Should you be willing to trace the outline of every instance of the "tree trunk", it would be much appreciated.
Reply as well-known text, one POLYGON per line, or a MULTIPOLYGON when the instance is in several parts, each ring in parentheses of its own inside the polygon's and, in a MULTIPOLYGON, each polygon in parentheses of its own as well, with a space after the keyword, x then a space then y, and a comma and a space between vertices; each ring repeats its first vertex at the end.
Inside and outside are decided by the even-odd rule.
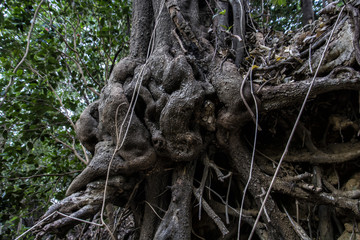
MULTIPOLYGON (((356 92, 343 92, 347 90, 360 89, 360 75, 353 68, 355 61, 354 50, 346 43, 346 48, 334 42, 345 42, 353 37, 348 19, 342 21, 328 56, 327 62, 316 82, 310 95, 314 100, 306 111, 293 142, 294 149, 282 166, 279 176, 267 201, 259 222, 254 226, 255 220, 274 173, 275 158, 280 155, 292 126, 295 111, 305 95, 309 85, 305 71, 311 72, 307 59, 301 60, 310 49, 305 49, 303 55, 287 57, 284 61, 274 60, 268 65, 255 63, 265 57, 254 58, 254 66, 246 60, 245 41, 245 5, 243 1, 163 0, 134 0, 130 53, 116 65, 99 99, 85 110, 77 124, 77 133, 84 146, 94 153, 92 161, 70 185, 67 198, 47 211, 44 218, 58 210, 81 217, 86 217, 99 211, 107 172, 110 176, 105 201, 132 209, 136 224, 134 237, 141 239, 235 239, 240 225, 240 239, 247 239, 253 226, 259 239, 307 239, 308 224, 316 225, 303 219, 309 205, 320 204, 318 222, 323 230, 331 225, 328 205, 336 206, 340 215, 349 214, 358 219, 360 215, 354 196, 358 192, 347 192, 337 189, 330 183, 325 189, 312 184, 311 164, 334 164, 343 161, 351 161, 360 156, 357 150, 348 152, 320 149, 319 139, 326 135, 324 144, 339 143, 337 130, 346 128, 348 132, 343 134, 343 146, 356 144, 358 127, 354 119, 360 114, 356 111, 345 112, 358 96, 356 92), (249 72, 249 80, 257 76, 268 77, 286 74, 292 78, 289 83, 271 84, 260 86, 244 79, 247 70, 239 70, 239 65, 253 69, 253 74, 249 72), (259 108, 262 115, 259 127, 259 150, 254 161, 252 156, 254 125, 257 121, 255 103, 259 108), (293 220, 299 199, 302 212, 297 222, 293 220), (334 69, 330 63, 335 60, 344 67, 334 69), (214 14, 214 8, 226 9, 225 14, 214 14), (229 24, 233 24, 232 32, 221 29, 229 24), (97 196, 96 201, 88 202, 89 196, 97 196), (325 95, 334 90, 343 90, 333 95, 325 95), (244 188, 252 175, 247 192, 244 188), (92 206, 87 213, 83 207, 92 206), (339 120, 338 115, 350 118, 339 120), (238 222, 240 211, 243 221, 238 222)), ((72 227, 77 221, 65 221, 57 215, 54 219, 41 225, 39 236, 49 232, 72 227)), ((304 23, 313 18, 312 3, 303 0, 304 23)), ((311 63, 318 63, 322 44, 313 42, 311 63)), ((319 177, 324 181, 330 181, 328 175, 319 177)), ((337 235, 329 232, 326 236, 337 235)), ((328 170, 327 165, 320 167, 328 170)))
POLYGON ((308 24, 313 21, 314 21, 314 16, 313 5, 312 0, 301 0, 301 5, 303 16, 302 21, 304 26, 308 24))

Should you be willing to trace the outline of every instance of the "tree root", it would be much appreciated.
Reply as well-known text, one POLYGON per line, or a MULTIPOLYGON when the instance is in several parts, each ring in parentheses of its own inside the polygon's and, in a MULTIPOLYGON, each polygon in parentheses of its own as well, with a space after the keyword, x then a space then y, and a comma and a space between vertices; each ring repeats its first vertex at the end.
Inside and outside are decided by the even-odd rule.
POLYGON ((173 239, 190 239, 191 233, 191 199, 193 186, 192 186, 194 171, 195 173, 195 166, 193 163, 189 163, 184 166, 178 166, 174 171, 173 176, 173 180, 171 200, 169 207, 164 216, 156 232, 154 239, 158 240, 173 239))
MULTIPOLYGON (((296 234, 292 228, 290 227, 291 225, 289 221, 279 210, 273 199, 270 197, 266 204, 266 210, 271 222, 264 223, 267 227, 270 238, 276 239, 280 238, 289 239, 296 239, 296 234)), ((244 146, 246 145, 241 142, 239 135, 239 132, 232 132, 229 138, 229 144, 228 148, 232 163, 240 175, 241 181, 245 183, 248 178, 250 166, 250 155, 244 146)), ((256 198, 256 196, 260 196, 264 192, 260 187, 266 185, 265 182, 269 183, 269 179, 264 179, 264 175, 261 174, 257 166, 255 164, 253 174, 253 180, 249 187, 249 192, 255 200, 258 207, 260 207, 262 203, 260 198, 256 198)), ((266 217, 264 213, 263 217, 266 222, 266 217)))
MULTIPOLYGON (((48 211, 44 214, 39 221, 41 221, 54 213, 54 216, 41 223, 36 229, 37 235, 39 237, 49 233, 54 233, 60 235, 66 233, 68 229, 80 223, 88 218, 93 216, 100 211, 103 199, 103 195, 105 180, 97 181, 87 184, 86 190, 75 193, 65 198, 58 203, 50 207, 48 211), (54 212, 59 212, 55 214, 54 212), (66 217, 67 215, 71 217, 66 217)), ((135 184, 130 181, 122 185, 120 184, 124 181, 119 179, 123 177, 114 177, 109 180, 106 201, 109 202, 119 204, 121 201, 126 202, 129 197, 130 193, 129 193, 133 188, 135 184)))
MULTIPOLYGON (((276 86, 264 86, 261 90, 259 94, 259 98, 262 104, 262 110, 265 112, 278 109, 283 109, 291 106, 296 105, 301 102, 304 98, 309 84, 309 80, 302 81, 283 84, 276 86)), ((328 76, 319 78, 316 79, 313 89, 310 95, 313 98, 320 94, 337 90, 341 90, 345 89, 352 90, 360 90, 360 74, 356 72, 354 73, 344 72, 346 73, 339 74, 335 77, 330 74, 328 76)))
POLYGON ((334 194, 322 192, 312 191, 305 190, 295 184, 283 181, 279 178, 274 185, 274 191, 308 202, 312 202, 317 204, 330 205, 345 210, 349 214, 357 218, 360 218, 360 211, 358 205, 358 199, 351 199, 346 197, 340 196, 335 196, 334 194))
MULTIPOLYGON (((296 162, 300 163, 301 162, 305 162, 315 164, 325 164, 338 163, 342 163, 354 160, 360 157, 360 143, 352 144, 354 143, 342 143, 337 145, 341 145, 343 146, 344 152, 330 154, 321 152, 312 153, 306 152, 298 153, 295 155, 291 155, 289 154, 283 161, 295 163, 296 162), (355 149, 353 150, 348 150, 350 149, 355 149)), ((271 157, 275 159, 278 157, 271 157)))

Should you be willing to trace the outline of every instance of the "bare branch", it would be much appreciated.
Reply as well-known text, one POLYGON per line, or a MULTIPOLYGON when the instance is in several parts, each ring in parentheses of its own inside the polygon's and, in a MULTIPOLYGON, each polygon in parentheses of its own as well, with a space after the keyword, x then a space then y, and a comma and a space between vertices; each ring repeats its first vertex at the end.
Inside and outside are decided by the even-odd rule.
MULTIPOLYGON (((85 160, 85 159, 81 157, 75 148, 74 143, 73 143, 71 147, 70 145, 64 142, 58 138, 54 136, 53 137, 55 141, 60 143, 67 148, 71 150, 78 159, 86 165, 89 163, 85 160)), ((73 141, 75 141, 74 138, 73 141)), ((85 154, 87 153, 85 152, 84 152, 85 154)))
POLYGON ((208 215, 215 223, 216 224, 223 235, 224 236, 228 234, 229 232, 225 225, 221 219, 209 205, 205 200, 201 200, 201 197, 199 192, 198 189, 193 188, 193 193, 199 202, 200 200, 202 201, 202 205, 205 211, 208 215))
MULTIPOLYGON (((263 111, 269 111, 277 109, 282 109, 291 106, 300 102, 304 99, 307 90, 310 84, 310 79, 307 80, 283 84, 276 86, 266 86, 262 88, 258 96, 262 104, 263 111)), ((360 74, 356 72, 350 68, 338 67, 333 70, 330 74, 324 77, 316 78, 312 91, 309 96, 309 98, 313 98, 320 94, 337 90, 342 90, 346 89, 353 90, 360 90, 360 74)))
POLYGON ((311 238, 307 235, 305 231, 298 223, 293 220, 293 219, 287 211, 285 207, 283 206, 282 206, 285 212, 293 227, 296 232, 302 240, 311 240, 311 238))

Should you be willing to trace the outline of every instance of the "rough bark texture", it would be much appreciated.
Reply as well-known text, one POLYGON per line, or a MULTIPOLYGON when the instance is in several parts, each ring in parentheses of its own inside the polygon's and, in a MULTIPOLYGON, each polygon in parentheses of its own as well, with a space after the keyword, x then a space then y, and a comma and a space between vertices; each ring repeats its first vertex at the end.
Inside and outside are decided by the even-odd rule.
MULTIPOLYGON (((83 218, 92 216, 100 210, 104 181, 109 168, 110 179, 106 202, 131 210, 136 225, 131 235, 132 239, 236 239, 240 203, 250 174, 254 133, 255 100, 260 110, 260 124, 262 131, 258 133, 259 140, 252 173, 252 179, 246 192, 240 233, 241 239, 246 239, 250 232, 266 191, 269 186, 276 162, 281 154, 297 113, 322 54, 324 41, 334 25, 334 18, 328 18, 328 30, 318 34, 309 30, 293 37, 287 48, 280 49, 272 46, 270 37, 266 42, 260 33, 245 32, 246 12, 244 1, 219 1, 133 0, 133 21, 129 56, 118 63, 100 97, 85 110, 76 125, 78 138, 93 155, 91 162, 72 182, 67 192, 68 197, 50 209, 43 217, 57 211, 83 218), (233 32, 223 32, 221 25, 233 24, 233 32), (226 9, 226 15, 213 15, 214 8, 226 9), (250 92, 252 82, 247 79, 254 79, 254 99, 250 92), (248 57, 245 48, 252 54, 248 57)), ((360 155, 358 149, 360 76, 356 60, 358 36, 352 29, 359 29, 355 8, 348 7, 351 17, 342 16, 313 89, 288 157, 286 157, 255 232, 258 239, 284 239, 335 238, 342 234, 342 225, 360 218, 358 206, 359 186, 351 188, 344 184, 356 177, 348 177, 356 172, 353 167, 360 155), (342 168, 346 174, 339 176, 335 168, 342 168)), ((41 224, 38 236, 71 228, 79 222, 57 215, 41 224)))
POLYGON ((313 5, 311 0, 301 0, 302 9, 303 17, 303 25, 309 24, 310 22, 314 20, 314 16, 313 5))

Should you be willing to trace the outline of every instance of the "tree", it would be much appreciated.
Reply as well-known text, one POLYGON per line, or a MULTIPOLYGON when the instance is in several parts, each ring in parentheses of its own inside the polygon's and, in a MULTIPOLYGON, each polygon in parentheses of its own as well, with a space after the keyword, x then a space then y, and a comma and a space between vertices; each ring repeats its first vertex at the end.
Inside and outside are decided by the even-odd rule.
POLYGON ((76 134, 82 143, 93 156, 91 161, 69 186, 66 198, 51 207, 43 217, 38 231, 40 236, 49 233, 62 234, 80 222, 76 218, 87 219, 100 212, 101 225, 112 233, 111 210, 104 217, 106 205, 113 204, 131 210, 136 226, 132 237, 136 239, 181 239, 204 238, 208 239, 246 237, 254 233, 260 239, 310 239, 318 229, 320 238, 330 239, 343 233, 342 227, 360 216, 358 205, 359 190, 348 182, 355 182, 357 171, 354 167, 358 158, 358 120, 359 59, 358 11, 355 4, 340 8, 335 5, 322 22, 313 23, 314 28, 300 30, 289 40, 284 36, 273 34, 267 39, 259 32, 251 32, 249 9, 245 1, 212 1, 134 0, 129 55, 117 63, 99 97, 84 110, 76 124, 76 134), (298 110, 310 86, 312 90, 309 95, 313 100, 299 111, 304 113, 302 118, 297 117, 298 110), (350 19, 344 15, 344 9, 351 15, 350 19), (291 136, 296 135, 289 150, 291 136), (339 227, 338 231, 333 227, 334 221, 339 227), (71 214, 71 219, 62 214, 71 214))
POLYGON ((312 1, 306 0, 301 0, 302 7, 303 19, 303 25, 305 25, 309 23, 309 22, 314 20, 314 14, 312 1))

